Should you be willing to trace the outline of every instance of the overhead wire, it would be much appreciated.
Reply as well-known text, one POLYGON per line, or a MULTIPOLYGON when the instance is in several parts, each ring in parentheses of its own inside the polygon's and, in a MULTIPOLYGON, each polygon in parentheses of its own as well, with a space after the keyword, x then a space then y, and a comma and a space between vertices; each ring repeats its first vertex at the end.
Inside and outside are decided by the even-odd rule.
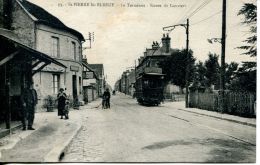
POLYGON ((193 9, 195 9, 198 5, 198 3, 199 5, 201 1, 205 1, 203 0, 199 0, 199 3, 198 1, 194 1, 194 2, 191 6, 191 7, 186 9, 184 12, 186 14, 181 13, 182 16, 180 18, 177 22, 176 24, 179 24, 183 22, 184 18, 188 15, 189 11, 193 11, 193 9))
POLYGON ((206 1, 201 5, 186 18, 187 19, 188 19, 195 15, 197 13, 210 3, 212 0, 208 0, 206 1))
POLYGON ((221 13, 222 13, 222 10, 219 11, 208 17, 197 22, 191 24, 189 24, 194 26, 195 25, 203 22, 221 13))

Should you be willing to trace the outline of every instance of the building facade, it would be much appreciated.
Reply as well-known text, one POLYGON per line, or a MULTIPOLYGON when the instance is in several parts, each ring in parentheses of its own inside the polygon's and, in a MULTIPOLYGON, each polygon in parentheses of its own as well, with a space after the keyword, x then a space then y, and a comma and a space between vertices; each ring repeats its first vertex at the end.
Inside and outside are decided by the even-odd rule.
POLYGON ((103 94, 106 86, 105 78, 104 73, 104 68, 103 64, 88 64, 89 67, 92 68, 92 69, 96 74, 98 78, 97 79, 97 93, 98 97, 102 97, 103 94))
MULTIPOLYGON (((11 24, 12 28, 25 45, 48 55, 66 66, 66 69, 52 65, 45 67, 38 73, 33 76, 34 84, 40 99, 39 101, 43 104, 44 99, 48 94, 56 98, 59 88, 64 88, 67 95, 75 101, 83 100, 82 87, 82 42, 84 42, 84 38, 82 34, 73 29, 69 28, 58 19, 40 7, 25 0, 13 0, 13 11, 12 16, 13 20, 11 24)), ((39 66, 40 69, 43 66, 39 66)))
POLYGON ((92 101, 93 101, 98 98, 98 77, 95 71, 91 68, 90 67, 85 58, 83 61, 83 101, 84 99, 85 103, 88 103, 92 101))
MULTIPOLYGON (((66 66, 54 59, 45 54, 34 49, 34 43, 28 42, 26 39, 26 37, 30 38, 30 33, 25 33, 29 36, 23 36, 16 27, 15 23, 17 18, 14 18, 18 9, 17 5, 18 1, 0 0, 0 108, 0 123, 5 122, 6 124, 6 128, 11 129, 11 120, 16 120, 20 119, 20 115, 22 107, 21 102, 21 97, 23 90, 33 84, 33 76, 41 71, 45 67, 51 64, 54 66, 59 67, 65 70, 66 66)), ((23 20, 27 20, 28 18, 26 14, 18 15, 22 25, 23 20)), ((25 31, 29 31, 27 28, 25 31)), ((21 29, 25 27, 20 27, 21 29)))

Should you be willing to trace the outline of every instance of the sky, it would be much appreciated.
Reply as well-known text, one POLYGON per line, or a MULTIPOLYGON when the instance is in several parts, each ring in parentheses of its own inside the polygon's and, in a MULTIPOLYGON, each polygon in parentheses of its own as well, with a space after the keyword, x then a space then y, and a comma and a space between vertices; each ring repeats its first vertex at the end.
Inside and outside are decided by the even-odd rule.
MULTIPOLYGON (((66 25, 82 33, 85 38, 88 38, 89 32, 94 32, 94 40, 91 45, 91 49, 84 50, 83 53, 87 58, 89 63, 103 63, 107 81, 112 87, 120 77, 123 71, 132 68, 139 57, 142 56, 146 48, 151 48, 152 42, 157 41, 160 43, 162 36, 166 32, 162 30, 163 27, 182 23, 186 23, 186 18, 190 16, 199 6, 208 1, 210 2, 189 18, 190 22, 190 49, 193 49, 195 59, 202 61, 206 60, 209 52, 215 53, 220 55, 221 51, 221 43, 216 43, 210 44, 207 39, 221 37, 222 11, 222 0, 28 0, 40 6, 58 18, 66 25), (74 3, 91 3, 97 5, 95 6, 75 6, 74 3), (109 6, 97 6, 98 3, 104 4, 109 6), (114 6, 109 5, 114 2, 114 6)), ((242 42, 249 34, 249 28, 241 24, 243 17, 236 15, 244 3, 256 3, 256 0, 227 0, 227 20, 226 53, 226 62, 229 63, 233 61, 237 62, 248 61, 254 61, 257 59, 242 55, 242 51, 235 48, 244 44, 242 42)), ((171 40, 171 47, 181 49, 186 47, 186 37, 185 28, 179 26, 169 33, 171 40)), ((86 41, 83 46, 88 47, 90 42, 86 41)))

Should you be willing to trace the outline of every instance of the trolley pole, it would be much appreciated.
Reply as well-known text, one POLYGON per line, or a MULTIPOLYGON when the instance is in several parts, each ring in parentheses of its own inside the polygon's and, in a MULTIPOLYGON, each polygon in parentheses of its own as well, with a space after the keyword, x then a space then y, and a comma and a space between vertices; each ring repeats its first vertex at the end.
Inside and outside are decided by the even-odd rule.
POLYGON ((164 27, 163 28, 164 31, 166 31, 170 32, 175 29, 175 27, 179 26, 183 26, 186 30, 186 60, 187 58, 186 62, 186 66, 185 81, 186 82, 185 85, 185 107, 188 108, 189 106, 189 80, 190 64, 189 47, 189 19, 187 19, 187 23, 185 24, 180 24, 164 27), (168 29, 170 30, 167 30, 168 29))
POLYGON ((224 100, 225 96, 224 92, 225 88, 225 54, 226 38, 226 0, 223 0, 223 4, 222 23, 222 31, 221 48, 221 62, 220 79, 220 110, 222 114, 224 111, 224 100))

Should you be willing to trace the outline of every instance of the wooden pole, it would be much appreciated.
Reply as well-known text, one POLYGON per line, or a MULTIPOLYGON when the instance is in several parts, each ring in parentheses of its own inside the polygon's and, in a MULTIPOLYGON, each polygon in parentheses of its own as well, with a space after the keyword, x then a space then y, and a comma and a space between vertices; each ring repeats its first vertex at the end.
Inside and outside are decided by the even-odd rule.
POLYGON ((187 62, 186 63, 186 67, 185 82, 186 80, 185 89, 186 87, 185 96, 185 107, 188 108, 189 106, 189 95, 188 97, 189 93, 189 80, 190 64, 189 49, 189 19, 187 19, 186 30, 186 55, 187 62))
POLYGON ((220 82, 220 110, 222 114, 224 111, 224 101, 225 93, 224 95, 225 85, 225 57, 226 35, 226 0, 223 0, 222 18, 222 31, 221 48, 221 59, 220 82))

